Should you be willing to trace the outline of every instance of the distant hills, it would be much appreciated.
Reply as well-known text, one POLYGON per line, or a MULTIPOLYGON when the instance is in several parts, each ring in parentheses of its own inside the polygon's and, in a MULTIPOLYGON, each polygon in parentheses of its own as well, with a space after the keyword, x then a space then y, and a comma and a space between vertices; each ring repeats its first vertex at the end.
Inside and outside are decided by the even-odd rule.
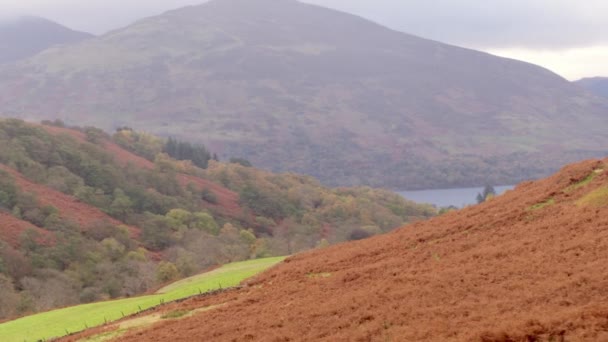
POLYGON ((608 77, 595 77, 591 78, 585 78, 575 82, 575 83, 579 85, 600 96, 608 97, 608 77))
POLYGON ((23 58, 29 57, 55 45, 75 43, 93 37, 93 35, 86 33, 72 30, 54 22, 43 18, 31 16, 24 16, 11 19, 0 20, 0 63, 14 62, 23 58))
POLYGON ((546 69, 393 31, 359 17, 291 0, 215 0, 199 6, 187 7, 136 22, 130 26, 74 45, 52 48, 25 61, 0 68, 0 113, 34 120, 59 118, 71 124, 100 126, 108 130, 125 125, 162 135, 203 142, 223 157, 243 157, 264 168, 276 171, 292 171, 312 175, 331 185, 363 184, 399 188, 420 188, 509 183, 545 175, 566 162, 604 154, 608 139, 605 133, 607 103, 546 69))

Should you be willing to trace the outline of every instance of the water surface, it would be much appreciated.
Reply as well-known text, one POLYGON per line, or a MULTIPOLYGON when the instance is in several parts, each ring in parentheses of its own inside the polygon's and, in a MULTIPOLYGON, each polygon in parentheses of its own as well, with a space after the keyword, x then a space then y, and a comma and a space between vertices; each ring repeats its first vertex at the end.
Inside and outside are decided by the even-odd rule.
MULTIPOLYGON (((438 207, 444 207, 453 206, 461 208, 468 205, 477 204, 476 200, 477 194, 483 192, 483 187, 475 187, 471 188, 462 188, 442 189, 407 191, 398 191, 399 194, 410 200, 421 203, 428 203, 436 205, 438 207)), ((497 194, 501 194, 515 187, 511 185, 506 186, 498 186, 494 187, 497 194)))

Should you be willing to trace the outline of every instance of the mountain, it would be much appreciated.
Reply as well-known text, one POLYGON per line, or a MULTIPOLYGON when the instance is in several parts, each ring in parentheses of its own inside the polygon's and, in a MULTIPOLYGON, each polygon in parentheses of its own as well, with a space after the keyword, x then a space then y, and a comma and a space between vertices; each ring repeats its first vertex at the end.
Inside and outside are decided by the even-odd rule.
POLYGON ((1 119, 0 124, 0 291, 0 319, 71 305, 140 294, 176 278, 186 277, 202 270, 228 262, 289 254, 389 231, 404 224, 434 216, 437 210, 427 205, 418 205, 388 191, 363 188, 328 189, 312 178, 293 174, 275 174, 234 163, 222 163, 211 159, 211 154, 202 146, 172 139, 166 140, 125 128, 111 136, 96 128, 67 128, 58 123, 39 125, 12 119, 1 119))
MULTIPOLYGON (((608 339, 608 310, 606 278, 608 265, 608 159, 587 161, 566 167, 553 176, 539 181, 522 183, 517 188, 480 205, 454 212, 370 239, 338 245, 293 256, 238 289, 210 296, 196 298, 137 317, 137 322, 152 322, 121 333, 120 341, 287 341, 600 341, 608 339), (154 317, 168 316, 172 313, 181 313, 181 319, 155 321, 154 317)), ((93 331, 88 335, 97 335, 103 331, 93 331)))
POLYGON ((0 64, 5 63, 14 62, 24 58, 30 57, 44 50, 56 45, 65 44, 71 44, 85 40, 93 37, 93 35, 87 33, 75 31, 43 18, 27 16, 6 20, 0 20, 0 64))
POLYGON ((583 87, 599 96, 608 97, 608 77, 595 77, 591 78, 584 78, 575 82, 574 83, 583 87))
POLYGON ((608 101, 595 97, 546 69, 393 31, 359 17, 291 0, 219 0, 176 10, 74 45, 54 48, 22 62, 0 68, 0 111, 3 115, 33 119, 60 119, 73 125, 94 125, 108 130, 126 125, 157 134, 205 143, 223 158, 244 157, 258 166, 275 171, 293 171, 318 177, 324 184, 339 185, 363 184, 397 188, 420 188, 508 183, 548 174, 570 160, 605 155, 608 101))

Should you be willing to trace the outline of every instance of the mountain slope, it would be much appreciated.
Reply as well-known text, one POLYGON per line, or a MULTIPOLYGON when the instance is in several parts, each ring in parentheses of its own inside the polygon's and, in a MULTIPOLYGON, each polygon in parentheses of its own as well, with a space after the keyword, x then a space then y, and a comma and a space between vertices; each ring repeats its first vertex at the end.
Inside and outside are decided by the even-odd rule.
POLYGON ((586 78, 579 80, 573 83, 581 86, 594 93, 600 96, 608 97, 608 77, 594 77, 592 78, 586 78))
POLYGON ((32 56, 50 47, 61 44, 70 44, 94 37, 87 33, 75 31, 48 20, 36 17, 20 17, 13 19, 0 21, 0 64, 4 63, 13 62, 32 56))
MULTIPOLYGON (((91 229, 95 223, 104 222, 114 225, 124 225, 124 223, 111 217, 107 214, 96 208, 90 205, 83 203, 76 198, 51 188, 45 185, 35 183, 28 180, 21 174, 13 169, 1 164, 0 169, 11 175, 19 189, 24 192, 35 194, 41 206, 55 206, 59 211, 58 216, 62 219, 73 222, 82 230, 91 229)), ((131 235, 135 236, 140 233, 140 229, 133 227, 128 227, 131 235)))
POLYGON ((223 157, 245 157, 261 167, 277 171, 294 171, 319 177, 324 183, 341 185, 364 184, 403 188, 418 188, 489 183, 509 183, 543 175, 568 161, 587 156, 602 155, 608 139, 601 128, 606 126, 607 102, 592 96, 562 78, 540 67, 431 41, 393 31, 355 16, 290 0, 216 0, 205 4, 171 11, 77 45, 52 49, 19 64, 0 69, 0 107, 4 115, 22 116, 27 112, 30 119, 59 118, 67 122, 93 124, 107 129, 132 124, 150 132, 204 142, 223 157))
POLYGON ((25 231, 32 229, 36 231, 40 238, 39 243, 43 245, 46 244, 52 244, 53 241, 49 232, 34 226, 30 223, 19 219, 7 213, 0 212, 0 220, 2 229, 0 229, 0 241, 4 241, 13 247, 18 247, 20 242, 20 238, 25 231))
MULTIPOLYGON (((218 212, 225 216, 235 218, 242 215, 242 209, 238 203, 238 194, 221 185, 203 178, 181 173, 175 174, 178 183, 185 187, 191 184, 195 185, 199 190, 206 189, 210 191, 216 195, 217 199, 216 203, 203 203, 206 207, 218 212)), ((106 140, 101 143, 104 150, 112 154, 118 164, 126 167, 132 165, 145 170, 153 170, 155 166, 154 162, 148 160, 129 151, 110 140, 106 140)), ((87 143, 86 134, 77 130, 53 126, 46 126, 45 129, 51 133, 60 135, 64 134, 69 136, 75 138, 82 143, 87 143)))
MULTIPOLYGON (((279 175, 239 165, 210 161, 205 169, 195 167, 192 161, 172 159, 164 148, 169 142, 151 135, 124 129, 111 136, 95 128, 77 128, 32 124, 13 119, 0 119, 0 291, 0 319, 82 303, 138 295, 169 281, 188 276, 207 268, 229 262, 290 254, 351 239, 378 234, 405 224, 435 215, 436 209, 426 205, 418 205, 388 191, 365 188, 327 189, 311 178, 290 174, 279 175)), ((179 142, 182 151, 204 151, 204 147, 179 142)))
POLYGON ((183 312, 205 308, 186 318, 166 321, 131 331, 116 341, 203 341, 207 340, 222 341, 244 340, 251 341, 312 341, 601 341, 608 339, 608 261, 608 160, 591 160, 563 168, 559 173, 541 181, 522 183, 516 189, 483 204, 412 225, 382 236, 293 256, 240 289, 206 298, 196 299, 153 313, 157 315, 179 310, 183 312))

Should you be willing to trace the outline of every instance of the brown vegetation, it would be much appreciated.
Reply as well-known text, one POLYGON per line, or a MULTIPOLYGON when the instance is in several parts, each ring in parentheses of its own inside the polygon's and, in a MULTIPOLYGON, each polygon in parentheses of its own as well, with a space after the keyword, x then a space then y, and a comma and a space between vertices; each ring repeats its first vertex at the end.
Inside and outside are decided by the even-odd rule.
POLYGON ((244 288, 215 296, 191 300, 169 310, 188 310, 222 304, 214 309, 177 320, 168 320, 123 336, 120 341, 503 341, 606 341, 608 337, 608 211, 605 200, 608 195, 608 174, 605 170, 608 160, 586 162, 566 167, 552 177, 539 181, 520 184, 516 189, 482 204, 426 221, 413 224, 386 235, 300 254, 253 280, 244 288))
MULTIPOLYGON (((77 199, 71 196, 55 190, 47 186, 31 182, 18 172, 4 165, 0 164, 0 170, 4 170, 14 177, 16 183, 21 191, 36 194, 38 199, 42 205, 52 206, 58 209, 62 218, 72 221, 82 228, 91 227, 95 224, 101 222, 107 222, 116 225, 123 225, 123 223, 109 216, 100 210, 94 207, 81 202, 77 199)), ((132 236, 136 236, 140 233, 140 229, 132 226, 128 226, 132 236)))
POLYGON ((59 121, 47 122, 43 125, 29 124, 19 120, 0 120, 0 200, 0 282, 7 301, 1 303, 0 318, 13 317, 70 305, 139 294, 171 279, 189 276, 207 267, 237 260, 290 254, 344 241, 356 227, 370 235, 388 231, 406 223, 435 215, 435 208, 410 202, 391 192, 366 188, 327 189, 312 178, 290 174, 274 174, 236 163, 220 163, 201 145, 161 138, 123 128, 112 136, 94 127, 67 128, 59 121))
MULTIPOLYGON (((206 205, 224 215, 230 217, 239 217, 243 212, 238 203, 238 194, 214 182, 198 177, 182 173, 178 173, 176 176, 181 186, 186 186, 193 183, 199 190, 203 189, 207 189, 213 192, 217 197, 217 204, 207 203, 206 205)), ((154 163, 125 149, 112 141, 108 139, 102 139, 100 142, 104 150, 111 154, 117 163, 123 166, 131 164, 139 168, 151 170, 155 168, 154 163)), ((41 126, 50 133, 55 134, 66 134, 74 138, 83 143, 87 141, 85 133, 77 130, 63 127, 45 125, 41 126)))
POLYGON ((23 233, 29 229, 35 230, 39 238, 37 242, 43 245, 52 244, 53 238, 49 232, 38 227, 33 226, 32 224, 16 218, 9 214, 0 211, 0 241, 6 242, 13 247, 18 247, 20 243, 20 239, 23 233))

